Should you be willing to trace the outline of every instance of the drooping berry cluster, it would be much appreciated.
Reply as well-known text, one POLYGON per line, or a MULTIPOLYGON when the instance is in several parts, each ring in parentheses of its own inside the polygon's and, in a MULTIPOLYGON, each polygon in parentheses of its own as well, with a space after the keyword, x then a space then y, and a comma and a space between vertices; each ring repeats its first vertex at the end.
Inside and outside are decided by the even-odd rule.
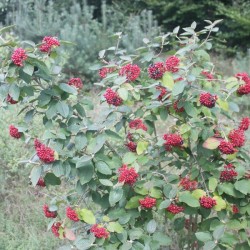
POLYGON ((245 143, 245 138, 244 131, 239 129, 235 129, 231 131, 230 132, 228 136, 230 140, 234 147, 242 147, 245 143))
POLYGON ((128 81, 132 82, 136 80, 139 76, 141 71, 139 66, 135 64, 134 65, 132 64, 128 64, 124 66, 120 69, 119 74, 121 76, 126 76, 127 80, 128 81))
POLYGON ((79 221, 79 218, 75 210, 70 207, 67 207, 66 210, 66 216, 71 220, 76 222, 79 221))
POLYGON ((39 178, 38 182, 37 182, 36 186, 45 187, 46 186, 45 182, 43 178, 39 178))
POLYGON ((149 209, 155 206, 156 204, 156 200, 155 198, 147 197, 143 198, 145 199, 140 199, 139 202, 141 207, 147 209, 149 209))
POLYGON ((174 56, 169 56, 171 57, 167 58, 166 63, 166 71, 168 71, 174 73, 178 72, 179 70, 178 65, 179 67, 180 59, 178 57, 174 56))
POLYGON ((161 86, 157 86, 156 89, 160 91, 161 91, 158 97, 158 100, 161 101, 167 93, 167 91, 165 87, 161 86))
POLYGON ((10 136, 16 139, 17 139, 21 138, 22 134, 22 133, 18 131, 18 130, 14 125, 10 125, 9 128, 9 132, 10 136))
POLYGON ((201 105, 205 106, 209 108, 213 108, 215 105, 217 99, 217 95, 213 95, 207 92, 208 93, 201 93, 199 99, 199 100, 201 104, 201 105))
POLYGON ((44 215, 48 218, 56 218, 57 216, 57 212, 55 211, 50 211, 48 205, 45 204, 43 207, 44 215))
MULTIPOLYGON (((53 224, 51 228, 52 233, 56 236, 54 237, 59 237, 60 236, 59 231, 59 230, 62 226, 62 223, 60 222, 57 222, 53 223, 53 224)), ((64 233, 63 236, 64 238, 64 233)))
POLYGON ((109 237, 109 233, 106 228, 103 227, 97 224, 96 224, 92 226, 90 230, 94 235, 97 238, 105 238, 105 239, 109 237))
POLYGON ((34 143, 37 155, 39 158, 41 160, 46 163, 51 163, 55 161, 55 159, 54 155, 55 151, 49 147, 48 147, 40 142, 39 140, 35 139, 34 143))
POLYGON ((60 46, 60 42, 57 39, 57 38, 49 36, 45 36, 42 41, 42 45, 39 47, 40 51, 46 53, 50 53, 53 47, 57 47, 60 46))
POLYGON ((126 164, 122 165, 122 167, 118 169, 119 176, 118 178, 118 182, 130 185, 131 187, 134 184, 139 176, 138 174, 133 167, 129 168, 125 165, 126 164))
POLYGON ((166 209, 167 211, 173 214, 176 214, 180 213, 184 211, 184 207, 180 206, 177 205, 172 203, 172 204, 169 205, 166 209))
POLYGON ((166 69, 164 65, 164 63, 160 62, 156 62, 156 63, 149 65, 148 70, 149 77, 156 80, 161 79, 163 75, 166 71, 166 69))
POLYGON ((183 143, 183 138, 178 134, 165 134, 164 133, 163 138, 166 142, 164 144, 166 150, 169 151, 173 148, 171 147, 178 147, 182 145, 183 143))
POLYGON ((212 75, 210 72, 204 70, 200 73, 203 75, 209 80, 207 81, 212 81, 210 80, 214 79, 213 73, 212 75))
POLYGON ((220 181, 223 182, 229 182, 233 180, 234 180, 234 178, 238 176, 238 174, 234 169, 235 167, 231 164, 227 164, 229 165, 224 166, 224 170, 222 172, 221 170, 220 177, 220 181))
POLYGON ((222 140, 220 143, 220 145, 218 147, 221 152, 225 154, 233 154, 237 152, 237 149, 235 149, 232 143, 225 140, 222 140))
POLYGON ((189 176, 185 176, 187 177, 181 178, 179 185, 183 187, 184 190, 189 190, 191 191, 197 189, 198 185, 198 182, 194 180, 192 181, 189 176))
POLYGON ((23 63, 28 57, 25 50, 22 48, 17 48, 17 50, 16 48, 12 54, 11 58, 14 64, 20 67, 24 66, 23 65, 23 63))
POLYGON ((237 90, 237 93, 240 95, 245 95, 250 93, 250 78, 248 74, 244 72, 243 73, 239 73, 234 76, 240 80, 244 81, 244 84, 241 84, 237 90))
POLYGON ((141 129, 145 131, 147 131, 147 127, 143 122, 142 120, 138 118, 138 119, 131 120, 129 123, 129 128, 137 130, 137 129, 141 129))
POLYGON ((232 210, 233 214, 235 214, 239 213, 239 209, 234 203, 232 206, 232 210))
POLYGON ((250 118, 249 117, 246 117, 242 118, 242 119, 240 123, 239 128, 241 130, 246 130, 244 131, 248 130, 248 129, 250 125, 250 118))
POLYGON ((117 93, 115 92, 110 88, 108 88, 105 93, 104 96, 108 104, 115 105, 113 106, 118 106, 122 105, 123 101, 117 93))
POLYGON ((106 78, 106 77, 108 73, 113 73, 111 72, 115 71, 115 68, 109 67, 104 67, 100 69, 99 72, 99 76, 102 78, 106 78))
POLYGON ((78 89, 82 89, 83 88, 83 84, 81 79, 79 78, 71 78, 68 82, 67 84, 71 86, 73 86, 78 89))
POLYGON ((184 112, 185 108, 184 110, 184 107, 178 107, 179 100, 178 102, 178 100, 174 102, 173 107, 176 113, 180 113, 184 112))
POLYGON ((17 101, 15 101, 8 93, 8 96, 6 98, 6 102, 10 103, 11 104, 15 104, 19 102, 17 101))
POLYGON ((200 205, 205 208, 207 209, 211 209, 213 207, 217 204, 216 200, 212 198, 207 196, 204 196, 200 198, 199 201, 200 205))
POLYGON ((132 152, 136 152, 137 144, 135 142, 131 141, 127 142, 125 145, 128 149, 128 150, 132 152))

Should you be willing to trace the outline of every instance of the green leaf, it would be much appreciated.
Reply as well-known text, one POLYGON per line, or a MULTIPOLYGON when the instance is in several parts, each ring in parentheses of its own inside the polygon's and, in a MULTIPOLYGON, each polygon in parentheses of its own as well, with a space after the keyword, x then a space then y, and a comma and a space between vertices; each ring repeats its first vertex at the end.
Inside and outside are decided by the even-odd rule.
POLYGON ((156 221, 153 219, 149 221, 146 228, 148 233, 151 234, 152 234, 156 231, 157 225, 156 221))
POLYGON ((31 171, 30 178, 33 186, 37 186, 36 185, 41 175, 42 171, 42 167, 39 165, 37 165, 33 167, 31 171))
POLYGON ((212 192, 214 192, 218 184, 218 180, 216 178, 212 177, 210 177, 208 183, 209 190, 212 192))
POLYGON ((159 210, 167 208, 171 203, 172 202, 168 199, 167 199, 163 201, 162 201, 159 206, 159 210))
POLYGON ((128 232, 130 240, 134 240, 139 239, 141 238, 143 234, 143 230, 140 228, 131 228, 133 229, 129 230, 129 232, 128 232))
POLYGON ((39 77, 40 77, 46 81, 48 81, 52 79, 50 75, 50 72, 46 64, 42 61, 36 58, 30 57, 27 60, 27 62, 34 66, 36 66, 38 69, 34 74, 39 77))
POLYGON ((157 241, 162 246, 167 246, 171 245, 172 241, 170 237, 168 237, 165 233, 159 232, 157 232, 153 234, 153 240, 157 241))
POLYGON ((59 177, 63 175, 64 175, 64 170, 62 166, 62 162, 60 161, 55 161, 52 166, 52 170, 55 175, 55 176, 59 177))
POLYGON ((99 161, 96 163, 95 164, 97 171, 105 175, 111 175, 112 173, 112 171, 106 163, 102 161, 99 161))
POLYGON ((195 198, 194 198, 190 192, 182 192, 184 193, 180 193, 179 197, 179 201, 182 202, 186 203, 188 206, 193 207, 198 207, 200 206, 199 201, 195 198))
POLYGON ((123 138, 117 133, 111 130, 105 130, 106 135, 112 138, 113 139, 122 140, 123 138))
POLYGON ((75 95, 77 95, 77 89, 76 88, 64 83, 61 83, 59 86, 59 88, 65 92, 75 95))
POLYGON ((106 140, 106 135, 104 134, 100 134, 96 137, 91 139, 90 142, 87 147, 87 151, 88 153, 93 154, 97 153, 103 146, 106 140))
POLYGON ((4 27, 0 29, 0 34, 1 34, 10 30, 16 26, 17 25, 11 25, 4 27))
POLYGON ((16 84, 12 84, 9 89, 9 93, 11 97, 15 100, 18 100, 20 95, 20 89, 16 84))
POLYGON ((182 93, 187 85, 187 83, 183 81, 181 81, 176 83, 175 82, 172 92, 173 96, 177 96, 182 93))
POLYGON ((33 110, 29 110, 25 115, 24 119, 26 123, 28 123, 32 121, 35 110, 36 109, 31 109, 33 110))
POLYGON ((184 108, 187 114, 191 117, 196 117, 197 115, 197 110, 192 103, 188 102, 185 102, 184 104, 184 108))
POLYGON ((30 76, 32 76, 34 71, 34 66, 28 63, 26 63, 23 68, 23 72, 30 76))
POLYGON ((180 130, 180 134, 182 135, 190 131, 191 130, 191 126, 187 124, 182 124, 179 129, 180 130))
POLYGON ((158 199, 162 197, 162 194, 161 190, 158 189, 153 187, 153 189, 152 187, 149 191, 149 195, 154 198, 158 199))
POLYGON ((218 148, 219 144, 220 146, 220 141, 219 139, 214 137, 211 137, 209 138, 204 142, 202 146, 205 148, 213 150, 214 149, 218 148))
POLYGON ((77 162, 78 165, 76 166, 80 169, 78 169, 79 175, 78 173, 80 181, 80 182, 83 186, 86 182, 87 183, 92 179, 94 172, 94 168, 92 163, 87 161, 85 163, 83 162, 77 162))
POLYGON ((44 178, 44 179, 46 186, 52 185, 52 186, 56 185, 60 185, 61 183, 61 182, 60 178, 56 177, 53 173, 47 173, 44 178))
POLYGON ((224 101, 219 98, 218 98, 217 102, 221 109, 223 109, 225 111, 229 111, 229 105, 227 101, 224 101))
POLYGON ((202 198, 201 197, 206 195, 206 192, 205 191, 200 189, 197 189, 192 192, 192 196, 198 200, 200 199, 198 198, 202 198))
POLYGON ((217 240, 221 239, 224 234, 225 230, 225 226, 224 225, 220 225, 216 227, 213 232, 213 237, 216 241, 217 240))
POLYGON ((248 179, 242 179, 244 180, 237 181, 234 185, 236 190, 237 190, 246 195, 250 193, 250 180, 248 179))
POLYGON ((112 232, 121 233, 125 230, 123 228, 120 224, 121 223, 115 222, 110 222, 107 227, 108 231, 112 232))
POLYGON ((109 195, 109 202, 111 206, 114 206, 117 202, 121 200, 123 196, 123 189, 121 188, 116 188, 112 190, 109 195))
POLYGON ((139 205, 139 200, 144 198, 141 196, 135 196, 131 198, 130 199, 127 203, 125 207, 127 209, 131 209, 139 207, 140 203, 139 205))
POLYGON ((100 183, 105 186, 113 186, 113 184, 110 180, 106 179, 99 179, 100 183))
POLYGON ((200 241, 203 242, 211 241, 212 239, 212 237, 210 233, 208 232, 199 232, 195 233, 196 238, 200 241))
POLYGON ((94 216, 93 212, 87 209, 80 209, 82 210, 78 210, 77 213, 79 217, 79 219, 84 221, 88 224, 95 224, 96 222, 95 216, 94 216))
POLYGON ((80 151, 81 150, 85 147, 87 146, 88 141, 85 134, 81 132, 77 134, 75 138, 75 145, 76 149, 80 151))
POLYGON ((60 115, 61 114, 65 119, 69 114, 69 106, 65 103, 67 102, 60 101, 56 104, 56 108, 60 115))
POLYGON ((163 86, 168 88, 168 89, 172 90, 174 86, 174 81, 171 73, 169 72, 165 72, 167 73, 164 73, 162 80, 162 84, 163 86))
MULTIPOLYGON (((236 197, 238 196, 236 195, 242 194, 234 189, 234 185, 231 183, 223 183, 219 185, 218 188, 219 194, 225 193, 231 196, 236 197)), ((241 198, 240 196, 239 198, 241 198)))
POLYGON ((131 152, 129 152, 125 154, 123 158, 123 163, 126 164, 131 164, 132 163, 136 161, 134 160, 136 160, 138 156, 135 154, 131 152))
POLYGON ((219 196, 215 196, 213 197, 216 201, 216 205, 214 206, 214 210, 217 211, 221 211, 222 209, 226 209, 226 205, 227 206, 225 201, 219 196))
POLYGON ((203 249, 204 250, 211 250, 215 248, 216 247, 216 243, 213 241, 207 241, 204 246, 203 249))
POLYGON ((118 90, 118 94, 125 102, 128 98, 128 90, 124 88, 119 88, 118 90))
POLYGON ((136 150, 137 154, 140 155, 145 151, 146 151, 146 150, 148 146, 148 142, 146 141, 139 141, 137 145, 136 150))

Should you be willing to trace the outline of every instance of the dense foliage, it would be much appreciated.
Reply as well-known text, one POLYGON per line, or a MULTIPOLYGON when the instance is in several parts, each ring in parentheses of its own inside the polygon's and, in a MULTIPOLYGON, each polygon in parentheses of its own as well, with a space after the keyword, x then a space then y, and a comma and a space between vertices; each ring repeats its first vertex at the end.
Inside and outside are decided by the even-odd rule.
MULTIPOLYGON (((250 93, 250 76, 246 73, 240 73, 227 79, 217 73, 206 51, 212 48, 210 35, 218 30, 216 26, 221 21, 209 22, 203 30, 196 31, 196 22, 180 31, 179 27, 168 33, 150 40, 143 39, 144 45, 131 54, 118 46, 123 37, 121 33, 116 34, 117 44, 99 52, 100 63, 90 68, 98 71, 102 79, 97 85, 105 89, 98 94, 101 104, 96 108, 84 91, 84 82, 76 75, 65 82, 61 81, 60 67, 56 65, 60 52, 60 45, 69 42, 61 41, 54 37, 45 37, 37 44, 29 42, 4 41, 4 36, 1 43, 2 58, 0 95, 3 109, 18 103, 23 105, 24 122, 20 124, 10 124, 9 132, 12 140, 23 140, 23 144, 31 144, 33 149, 26 166, 31 169, 30 180, 35 188, 43 188, 48 190, 48 200, 41 211, 49 222, 49 228, 56 237, 70 240, 69 244, 81 249, 159 249, 172 244, 172 235, 174 230, 179 233, 175 234, 180 249, 249 249, 248 235, 250 207, 249 202, 249 163, 250 159, 244 147, 246 140, 245 134, 250 125, 250 118, 246 117, 238 121, 232 113, 240 111, 234 100, 250 93), (30 124, 35 116, 41 117, 43 124, 43 135, 38 137, 30 128, 30 124), (169 43, 173 43, 174 51, 168 51, 169 43), (239 233, 236 237, 234 233, 236 229, 239 233)), ((9 28, 0 30, 1 34, 9 28)))

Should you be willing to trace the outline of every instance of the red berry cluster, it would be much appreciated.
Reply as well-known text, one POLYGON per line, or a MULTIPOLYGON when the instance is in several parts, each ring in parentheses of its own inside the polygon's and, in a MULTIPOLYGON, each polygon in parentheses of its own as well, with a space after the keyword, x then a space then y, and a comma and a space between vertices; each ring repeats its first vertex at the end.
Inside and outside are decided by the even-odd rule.
POLYGON ((207 196, 204 196, 200 198, 199 201, 201 206, 207 209, 211 209, 213 207, 217 204, 215 199, 212 198, 207 196))
POLYGON ((184 207, 180 206, 177 205, 172 203, 172 204, 169 205, 166 209, 167 211, 173 214, 176 214, 180 213, 184 211, 184 207))
POLYGON ((201 93, 199 99, 199 100, 201 104, 201 105, 205 106, 209 108, 213 108, 215 105, 217 99, 217 95, 213 95, 209 93, 201 93))
POLYGON ((136 152, 137 144, 135 142, 131 141, 127 142, 125 145, 128 149, 128 150, 132 152, 136 152))
POLYGON ((232 206, 232 210, 233 214, 235 214, 239 213, 239 209, 234 203, 232 206))
POLYGON ((243 73, 239 73, 234 76, 240 80, 244 81, 244 84, 240 85, 238 89, 237 88, 237 93, 240 95, 245 95, 250 93, 250 78, 248 74, 244 72, 243 73))
POLYGON ((75 210, 69 207, 67 207, 66 210, 66 216, 71 220, 76 222, 79 221, 79 218, 75 210))
POLYGON ((143 198, 145 199, 140 199, 139 202, 141 207, 147 209, 149 209, 155 206, 156 204, 156 200, 155 198, 147 197, 143 198))
POLYGON ((147 131, 147 127, 143 122, 141 119, 133 119, 135 120, 131 120, 129 123, 129 128, 134 129, 141 129, 145 131, 147 131))
POLYGON ((173 107, 175 111, 175 112, 180 113, 184 112, 185 108, 184 110, 184 107, 178 107, 179 100, 178 102, 178 100, 174 102, 173 107))
POLYGON ((171 57, 167 58, 166 63, 166 71, 168 71, 174 73, 179 71, 178 65, 179 67, 180 59, 178 57, 174 56, 169 56, 171 57))
POLYGON ((43 178, 39 178, 38 182, 37 182, 36 186, 45 187, 46 186, 45 182, 43 178))
POLYGON ((244 131, 239 129, 235 129, 231 131, 230 132, 228 136, 230 140, 234 147, 242 147, 245 143, 245 138, 244 131))
POLYGON ((181 178, 179 185, 183 187, 183 189, 187 190, 191 190, 189 191, 197 189, 198 186, 198 182, 194 180, 192 181, 189 176, 185 176, 187 177, 181 178))
POLYGON ((171 147, 178 147, 182 145, 183 143, 183 138, 178 134, 165 134, 164 133, 163 138, 166 142, 164 144, 166 150, 169 151, 173 148, 171 147))
POLYGON ((128 131, 127 138, 129 141, 134 141, 133 134, 129 132, 128 131))
POLYGON ((28 57, 25 50, 22 48, 19 48, 15 49, 11 57, 12 60, 14 64, 20 67, 24 66, 23 65, 23 63, 28 57))
POLYGON ((57 47, 60 46, 60 43, 55 37, 45 36, 42 41, 42 45, 39 47, 40 51, 46 53, 50 53, 50 52, 53 47, 57 47))
POLYGON ((17 101, 15 101, 8 93, 8 96, 6 98, 6 102, 10 103, 11 104, 15 104, 19 102, 17 101))
POLYGON ((56 218, 57 216, 57 212, 55 211, 50 211, 48 205, 45 204, 43 207, 44 215, 48 218, 56 218))
POLYGON ((157 86, 156 89, 160 91, 161 91, 158 97, 158 99, 160 102, 163 98, 167 93, 167 92, 166 88, 161 86, 157 86))
POLYGON ((136 181, 139 176, 138 174, 133 167, 129 168, 125 165, 126 164, 122 165, 122 167, 118 169, 119 176, 118 181, 118 182, 130 185, 132 186, 136 181))
POLYGON ((246 130, 244 131, 248 130, 248 129, 250 125, 250 118, 249 117, 246 117, 242 118, 242 119, 240 123, 239 128, 241 130, 246 130))
POLYGON ((68 82, 67 84, 71 86, 73 86, 78 89, 82 89, 83 88, 83 84, 81 79, 79 78, 71 78, 68 82))
POLYGON ((221 152, 225 154, 233 154, 237 152, 237 149, 235 149, 233 144, 232 143, 225 140, 222 140, 220 143, 219 147, 218 147, 221 152))
POLYGON ((204 71, 201 72, 201 74, 205 76, 208 80, 209 81, 211 81, 213 78, 214 80, 214 78, 213 74, 209 73, 209 72, 204 70, 204 71))
POLYGON ((51 228, 52 233, 56 236, 54 237, 59 237, 60 233, 59 235, 59 229, 61 228, 62 224, 61 222, 57 222, 53 223, 53 224, 51 228))
POLYGON ((36 139, 35 138, 35 142, 34 143, 37 154, 37 155, 40 159, 41 160, 46 163, 51 163, 55 161, 54 154, 55 153, 54 150, 41 143, 41 142, 36 139))
POLYGON ((138 65, 128 64, 124 66, 120 69, 119 74, 121 76, 126 76, 127 80, 128 81, 132 82, 136 80, 139 76, 141 71, 139 66, 138 65))
POLYGON ((156 62, 156 63, 149 65, 148 70, 149 77, 156 80, 161 79, 163 75, 166 71, 166 69, 164 65, 164 63, 160 62, 156 62))
POLYGON ((118 106, 122 105, 123 101, 116 92, 115 92, 110 88, 108 88, 105 93, 104 96, 108 104, 115 105, 113 106, 118 106))
POLYGON ((101 225, 96 224, 92 226, 90 230, 90 231, 95 234, 93 235, 97 238, 105 238, 105 239, 109 237, 109 233, 106 228, 99 226, 101 225))
POLYGON ((231 164, 227 164, 229 165, 224 166, 224 170, 222 172, 221 170, 220 177, 220 181, 223 182, 229 182, 233 180, 234 180, 234 178, 238 176, 238 173, 234 170, 234 166, 231 164))
POLYGON ((106 78, 106 77, 108 73, 113 73, 111 72, 115 71, 115 68, 111 68, 105 67, 103 69, 102 67, 99 71, 99 76, 102 78, 106 78))
POLYGON ((10 136, 17 139, 21 138, 22 134, 23 133, 20 133, 16 127, 12 125, 10 125, 9 128, 9 132, 10 136))

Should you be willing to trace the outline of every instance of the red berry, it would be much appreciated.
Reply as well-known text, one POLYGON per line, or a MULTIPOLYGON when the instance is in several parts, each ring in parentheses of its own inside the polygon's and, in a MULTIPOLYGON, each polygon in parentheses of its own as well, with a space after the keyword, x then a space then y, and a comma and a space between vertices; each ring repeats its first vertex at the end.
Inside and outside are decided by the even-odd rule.
POLYGON ((135 169, 133 167, 129 168, 125 165, 126 164, 122 165, 122 167, 118 169, 119 176, 118 181, 118 182, 130 185, 131 187, 134 184, 139 176, 138 173, 136 173, 135 169))
POLYGON ((116 92, 115 92, 110 88, 108 88, 105 93, 104 96, 108 104, 115 105, 113 106, 118 106, 122 105, 123 101, 116 92))
POLYGON ((180 113, 184 112, 185 108, 184 110, 184 107, 178 107, 179 100, 178 102, 178 100, 174 102, 173 107, 175 111, 175 112, 180 113))
POLYGON ((95 234, 93 235, 97 238, 105 238, 105 239, 109 237, 109 233, 106 228, 99 226, 101 225, 96 224, 92 226, 90 230, 90 231, 95 234))
POLYGON ((76 222, 79 221, 79 218, 76 212, 76 211, 69 207, 67 207, 66 210, 66 216, 71 220, 76 222))
POLYGON ((178 57, 174 56, 169 56, 171 57, 167 58, 166 63, 166 71, 168 71, 174 73, 179 71, 178 65, 179 67, 180 59, 178 57))
MULTIPOLYGON (((62 226, 62 223, 60 222, 57 222, 53 223, 53 224, 51 228, 52 233, 56 236, 54 237, 59 237, 60 236, 59 231, 59 230, 62 226)), ((64 237, 65 237, 64 233, 63 236, 64 237)))
POLYGON ((245 117, 243 118, 242 119, 240 123, 239 128, 241 130, 248 130, 248 129, 250 125, 250 118, 249 117, 245 117))
POLYGON ((156 200, 155 198, 147 197, 143 198, 145 199, 140 199, 139 202, 141 207, 147 209, 149 209, 155 206, 156 204, 156 200))
POLYGON ((180 213, 184 211, 184 207, 180 206, 177 205, 172 203, 172 204, 169 205, 166 209, 167 211, 173 214, 176 214, 180 213))
POLYGON ((218 147, 221 152, 225 154, 233 154, 237 152, 237 149, 235 149, 232 143, 224 140, 223 139, 220 143, 219 147, 218 147))
POLYGON ((249 75, 245 72, 241 72, 243 73, 238 73, 234 76, 240 80, 242 80, 247 84, 249 84, 250 83, 250 79, 249 75))
POLYGON ((120 69, 119 74, 121 76, 126 76, 127 80, 128 81, 132 82, 136 80, 139 76, 140 75, 140 71, 141 71, 138 65, 128 64, 124 66, 120 69))
POLYGON ((189 190, 191 191, 197 189, 198 185, 198 182, 194 180, 192 181, 191 181, 189 176, 185 176, 187 177, 181 178, 179 185, 183 187, 184 190, 189 190))
POLYGON ((106 78, 106 77, 108 73, 113 73, 111 72, 115 71, 115 68, 104 67, 100 69, 99 72, 99 76, 102 78, 106 78))
POLYGON ((250 93, 250 83, 246 83, 248 84, 244 84, 238 87, 240 88, 237 89, 237 93, 240 95, 246 95, 250 93))
POLYGON ((41 160, 46 163, 51 163, 55 161, 54 155, 55 151, 49 147, 48 147, 40 142, 36 139, 35 140, 35 150, 36 148, 37 155, 40 159, 41 160))
POLYGON ((11 104, 15 104, 19 102, 17 101, 15 101, 8 93, 7 99, 6 97, 6 102, 10 103, 11 104))
POLYGON ((209 81, 211 81, 213 78, 214 80, 214 78, 213 74, 209 73, 209 72, 204 70, 204 71, 201 72, 201 74, 205 76, 208 80, 209 81))
POLYGON ((164 134, 163 137, 164 141, 165 140, 167 141, 163 144, 166 146, 171 146, 178 147, 182 145, 183 143, 183 138, 178 134, 164 134))
POLYGON ((235 214, 239 213, 239 209, 234 203, 232 206, 232 210, 233 214, 235 214))
POLYGON ((46 53, 50 53, 52 48, 55 47, 56 47, 60 46, 60 42, 55 37, 45 36, 42 41, 42 45, 39 47, 40 51, 46 53))
POLYGON ((37 182, 36 186, 45 187, 46 186, 45 182, 43 178, 39 178, 38 182, 37 182))
POLYGON ((220 181, 223 182, 229 182, 233 180, 234 180, 235 177, 237 177, 238 173, 234 170, 234 166, 231 164, 227 164, 229 165, 224 166, 224 170, 222 172, 221 170, 220 177, 220 181))
POLYGON ((21 138, 22 134, 23 133, 20 133, 16 127, 12 125, 10 125, 9 128, 9 132, 10 136, 17 139, 21 138))
POLYGON ((135 142, 131 141, 125 144, 125 146, 130 150, 128 151, 135 152, 136 152, 137 144, 135 142))
POLYGON ((158 100, 161 101, 167 93, 167 92, 166 88, 161 86, 157 86, 156 89, 160 91, 161 91, 158 97, 158 100))
POLYGON ((83 84, 80 78, 72 78, 68 81, 68 85, 73 86, 78 89, 82 89, 83 88, 83 84))
POLYGON ((201 93, 199 99, 199 100, 201 104, 202 105, 207 107, 210 108, 214 107, 217 99, 217 96, 216 95, 212 95, 209 93, 201 93))
POLYGON ((231 131, 230 132, 228 136, 230 140, 234 147, 242 147, 245 143, 245 138, 244 131, 239 129, 235 130, 235 129, 231 131))
POLYGON ((43 207, 44 215, 48 218, 56 218, 57 216, 57 212, 55 211, 50 211, 48 205, 45 204, 43 207))
MULTIPOLYGON (((127 138, 128 140, 132 142, 134 141, 133 134, 129 132, 128 131, 127 138)), ((127 145, 126 144, 126 146, 127 146, 127 145)))
POLYGON ((215 199, 212 198, 207 196, 204 196, 200 198, 199 201, 201 206, 207 209, 211 209, 213 207, 217 204, 215 199))
POLYGON ((152 64, 148 67, 148 71, 149 77, 156 80, 161 79, 163 75, 166 71, 166 68, 165 68, 163 63, 162 62, 158 62, 154 64, 152 64))
POLYGON ((145 131, 147 131, 147 127, 143 122, 141 119, 135 119, 129 122, 129 127, 132 129, 137 129, 135 130, 140 129, 141 129, 145 131))
POLYGON ((12 54, 11 58, 14 64, 20 67, 24 66, 23 65, 23 63, 28 57, 25 50, 22 48, 17 48, 17 50, 16 48, 12 54))

